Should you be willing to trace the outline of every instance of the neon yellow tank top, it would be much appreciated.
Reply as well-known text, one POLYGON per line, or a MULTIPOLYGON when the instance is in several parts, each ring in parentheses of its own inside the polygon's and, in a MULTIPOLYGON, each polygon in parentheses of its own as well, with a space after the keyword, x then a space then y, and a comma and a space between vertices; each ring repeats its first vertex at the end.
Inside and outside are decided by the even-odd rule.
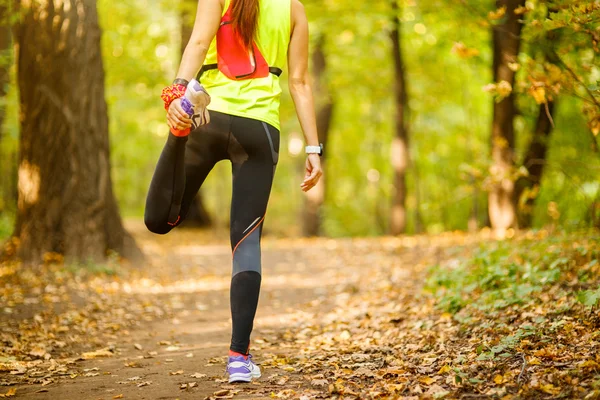
MULTIPOLYGON (((217 69, 205 71, 201 78, 201 82, 211 96, 211 103, 208 107, 209 110, 260 120, 280 129, 279 113, 281 89, 278 77, 270 73, 267 77, 237 81, 230 80, 217 69)), ((256 43, 269 66, 283 69, 287 64, 287 55, 291 32, 291 0, 259 0, 259 18, 256 39, 256 43)), ((209 48, 204 64, 212 64, 217 63, 217 50, 215 37, 209 48)), ((226 0, 223 12, 223 16, 229 7, 231 0, 226 0)))

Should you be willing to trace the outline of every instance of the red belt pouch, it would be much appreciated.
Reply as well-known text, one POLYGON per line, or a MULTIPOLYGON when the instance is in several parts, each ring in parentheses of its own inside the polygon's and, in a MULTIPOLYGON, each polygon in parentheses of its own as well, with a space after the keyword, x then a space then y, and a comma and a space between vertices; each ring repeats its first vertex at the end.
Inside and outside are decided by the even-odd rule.
POLYGON ((232 5, 231 5, 221 20, 221 24, 217 33, 217 47, 218 69, 231 80, 241 80, 267 77, 269 74, 269 66, 253 40, 251 52, 244 45, 239 34, 233 29, 232 20, 232 5))

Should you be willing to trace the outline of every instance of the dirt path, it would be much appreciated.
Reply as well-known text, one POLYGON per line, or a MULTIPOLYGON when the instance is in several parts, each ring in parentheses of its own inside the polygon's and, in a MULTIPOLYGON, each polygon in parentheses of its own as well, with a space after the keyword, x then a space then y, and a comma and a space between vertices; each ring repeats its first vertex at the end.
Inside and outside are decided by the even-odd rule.
MULTIPOLYGON (((2 335, 20 330, 20 343, 32 356, 27 368, 0 376, 4 385, 18 380, 29 383, 16 385, 16 398, 49 399, 194 399, 210 397, 221 398, 268 398, 272 394, 290 392, 311 386, 311 379, 288 365, 287 360, 298 355, 299 346, 294 335, 302 328, 319 326, 318 319, 353 293, 358 293, 365 278, 398 263, 396 251, 400 242, 396 240, 381 254, 371 254, 374 241, 330 240, 265 240, 263 247, 264 279, 253 338, 253 353, 263 369, 263 378, 254 384, 230 386, 225 380, 225 358, 230 336, 229 302, 230 248, 226 241, 209 233, 181 231, 165 237, 149 236, 136 224, 131 228, 152 261, 143 266, 131 266, 114 277, 94 278, 87 277, 63 292, 52 285, 41 284, 41 295, 58 292, 59 300, 50 301, 50 309, 32 301, 12 305, 11 311, 2 315, 2 324, 11 327, 2 335), (41 333, 32 338, 23 334, 23 329, 33 329, 36 322, 60 321, 62 325, 78 311, 77 318, 57 341, 56 334, 45 332, 50 338, 42 351, 36 351, 35 338, 44 338, 41 333), (78 360, 70 350, 78 350, 87 360, 78 360), (81 330, 81 315, 88 330, 81 330), (69 336, 76 328, 78 334, 69 336)), ((417 273, 411 260, 420 257, 415 247, 404 271, 407 287, 412 287, 417 273)), ((35 292, 21 296, 26 299, 36 296, 35 292)))

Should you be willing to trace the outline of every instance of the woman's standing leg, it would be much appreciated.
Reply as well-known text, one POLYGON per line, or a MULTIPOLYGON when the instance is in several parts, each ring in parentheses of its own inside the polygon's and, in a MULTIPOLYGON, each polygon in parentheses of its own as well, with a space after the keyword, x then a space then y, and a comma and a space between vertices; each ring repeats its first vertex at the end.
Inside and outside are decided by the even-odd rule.
POLYGON ((231 242, 233 254, 233 271, 230 296, 233 326, 230 350, 236 353, 248 354, 250 339, 259 296, 261 281, 261 256, 260 243, 263 225, 276 165, 278 160, 279 136, 278 130, 260 121, 235 116, 232 126, 232 133, 228 149, 233 169, 233 192, 231 210, 231 242))

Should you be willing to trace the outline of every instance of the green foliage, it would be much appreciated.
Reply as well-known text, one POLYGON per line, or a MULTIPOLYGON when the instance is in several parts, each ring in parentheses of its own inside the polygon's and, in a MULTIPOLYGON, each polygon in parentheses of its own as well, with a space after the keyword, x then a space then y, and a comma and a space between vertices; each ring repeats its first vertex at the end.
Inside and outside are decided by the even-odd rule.
POLYGON ((93 276, 114 276, 119 275, 119 271, 122 270, 120 263, 120 258, 118 254, 112 251, 108 256, 106 261, 101 263, 90 260, 84 261, 83 262, 69 263, 64 264, 61 268, 63 270, 68 274, 73 274, 79 278, 83 278, 93 276))
MULTIPOLYGON (((489 243, 481 246, 472 257, 465 260, 456 259, 449 265, 442 265, 432 268, 427 284, 428 290, 436 294, 439 307, 450 313, 456 313, 467 307, 489 312, 503 309, 512 305, 525 304, 535 300, 536 296, 558 282, 573 282, 573 279, 584 282, 590 278, 586 274, 595 275, 600 251, 598 244, 600 239, 597 233, 591 232, 585 235, 568 235, 540 240, 520 240, 489 243), (573 248, 577 240, 590 241, 592 247, 583 247, 573 248)), ((599 292, 581 292, 577 295, 574 290, 569 296, 576 297, 586 305, 593 301, 593 305, 598 299, 599 292)))
POLYGON ((589 290, 581 291, 577 293, 577 300, 584 305, 588 307, 593 307, 599 304, 600 298, 600 287, 595 290, 589 290))
POLYGON ((519 329, 513 334, 502 337, 498 344, 490 348, 481 345, 477 348, 478 360, 482 361, 489 360, 496 360, 513 356, 512 352, 522 339, 535 334, 534 326, 527 326, 523 329, 519 329))
POLYGON ((7 212, 5 212, 0 214, 0 241, 2 241, 6 238, 12 233, 13 225, 13 219, 12 215, 7 212))
MULTIPOLYGON (((481 89, 492 80, 490 30, 494 2, 467 2, 460 0, 435 0, 428 2, 401 2, 402 44, 407 73, 410 116, 411 163, 408 178, 408 233, 416 232, 419 224, 429 233, 468 228, 470 218, 481 227, 487 223, 487 194, 484 183, 489 173, 489 138, 493 97, 481 89)), ((330 236, 352 236, 379 235, 387 231, 393 185, 390 151, 394 125, 392 60, 389 36, 392 15, 389 1, 355 2, 305 0, 313 42, 324 36, 328 70, 326 76, 335 102, 325 174, 328 185, 323 213, 324 232, 330 236)), ((596 3, 534 0, 524 12, 523 49, 519 62, 519 84, 515 86, 520 114, 516 121, 517 165, 523 158, 536 122, 540 92, 532 89, 544 87, 544 99, 558 99, 544 176, 534 212, 534 227, 553 225, 572 231, 592 224, 600 199, 600 159, 590 146, 596 113, 592 102, 600 96, 598 52, 592 40, 599 13, 596 3), (548 53, 555 49, 561 60, 548 61, 548 53)), ((142 216, 146 191, 168 130, 158 93, 174 77, 180 58, 180 33, 182 18, 191 20, 195 14, 195 1, 140 0, 121 2, 100 0, 98 6, 103 33, 102 44, 110 122, 112 177, 121 210, 125 216, 142 216)), ((290 139, 301 132, 283 75, 281 155, 269 207, 268 232, 280 235, 298 235, 304 200, 300 187, 304 157, 294 157, 287 151, 290 139)), ((13 76, 0 148, 0 198, 0 219, 8 226, 16 208, 15 185, 18 139, 18 99, 13 76)), ((227 200, 231 190, 229 166, 224 163, 216 168, 204 185, 204 197, 211 214, 221 227, 228 223, 227 200)), ((533 286, 504 288, 513 292, 530 290, 533 286)), ((454 302, 454 309, 464 306, 460 296, 454 302)), ((502 275, 489 265, 490 273, 500 279, 502 275)))

